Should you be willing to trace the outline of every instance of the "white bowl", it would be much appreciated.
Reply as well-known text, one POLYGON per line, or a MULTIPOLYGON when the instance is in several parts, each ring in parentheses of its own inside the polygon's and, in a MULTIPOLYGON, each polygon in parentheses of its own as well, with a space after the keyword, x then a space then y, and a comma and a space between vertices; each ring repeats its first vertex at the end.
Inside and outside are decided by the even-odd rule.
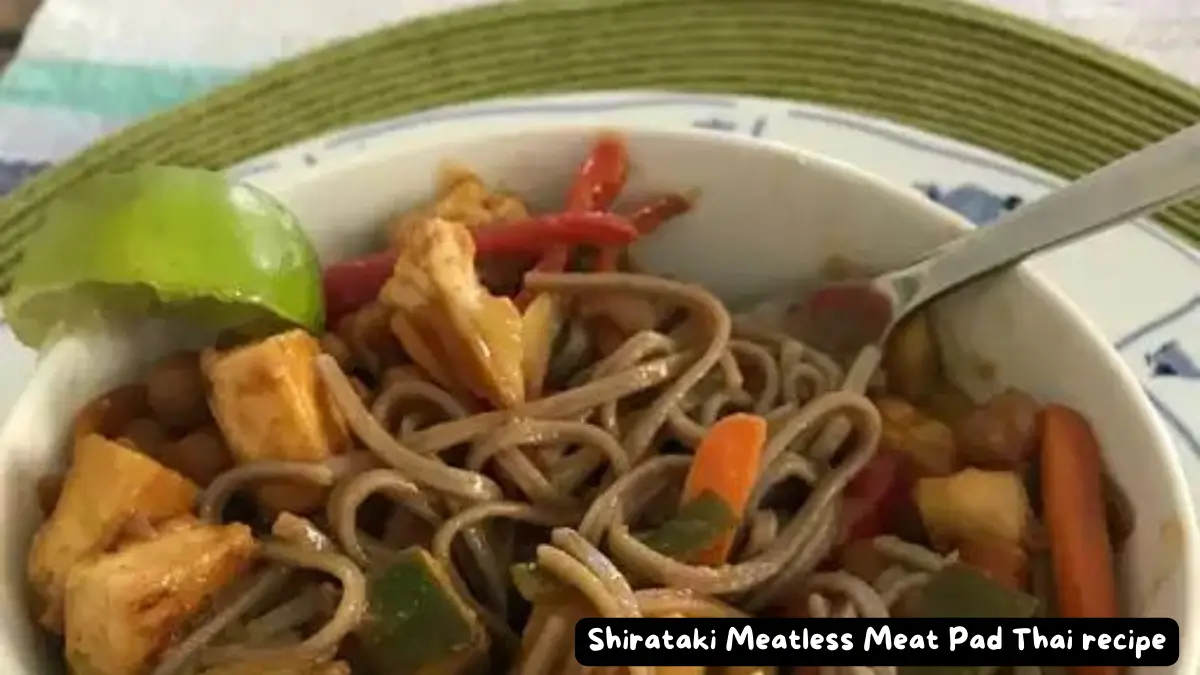
MULTIPOLYGON (((627 196, 633 198, 680 188, 698 188, 702 194, 695 211, 640 245, 639 260, 656 271, 699 282, 733 302, 806 284, 836 255, 876 270, 895 265, 970 228, 964 220, 906 187, 892 185, 856 168, 779 145, 729 134, 625 128, 635 166, 627 196)), ((1054 289, 1026 269, 1018 269, 948 297, 937 308, 936 323, 953 377, 970 392, 981 397, 1005 384, 1023 388, 1043 400, 1064 402, 1083 411, 1095 425, 1108 464, 1137 507, 1137 527, 1119 563, 1129 615, 1172 617, 1180 624, 1180 660, 1165 672, 1195 673, 1200 643, 1191 627, 1200 604, 1196 519, 1169 439, 1134 379, 1099 332, 1054 289)), ((461 162, 546 209, 558 208, 571 176, 598 129, 576 126, 413 141, 384 136, 328 157, 316 168, 272 173, 259 183, 295 210, 326 262, 368 251, 381 242, 383 224, 392 213, 429 197, 437 168, 446 160, 461 162)), ((135 369, 168 352, 204 339, 158 321, 65 340, 47 353, 0 433, 4 499, 0 513, 6 569, 0 601, 0 673, 19 675, 50 672, 51 664, 26 613, 25 552, 38 519, 34 478, 58 465, 70 417, 85 401, 131 376, 135 369)))

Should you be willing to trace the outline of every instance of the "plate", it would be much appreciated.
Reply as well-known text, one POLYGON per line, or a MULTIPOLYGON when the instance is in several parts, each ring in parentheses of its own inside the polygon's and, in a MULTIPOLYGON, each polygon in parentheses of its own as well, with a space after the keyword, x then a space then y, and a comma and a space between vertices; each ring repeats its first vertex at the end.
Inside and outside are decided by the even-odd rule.
MULTIPOLYGON (((407 135, 414 139, 563 122, 636 123, 642 125, 701 128, 717 134, 744 134, 799 146, 861 166, 920 192, 954 209, 982 228, 999 215, 1064 183, 1061 178, 995 153, 884 120, 836 109, 794 102, 748 97, 621 92, 508 99, 443 108, 344 130, 302 142, 256 158, 231 169, 232 175, 264 182, 289 179, 291 173, 311 171, 328 159, 361 152, 384 140, 392 143, 407 135)), ((1110 340, 1136 376, 1172 434, 1194 496, 1200 501, 1200 254, 1188 244, 1149 221, 1135 221, 1036 257, 1029 263, 1068 294, 1110 340)), ((0 383, 0 413, 7 412, 34 365, 33 354, 0 329, 0 362, 5 364, 6 377, 0 383)))

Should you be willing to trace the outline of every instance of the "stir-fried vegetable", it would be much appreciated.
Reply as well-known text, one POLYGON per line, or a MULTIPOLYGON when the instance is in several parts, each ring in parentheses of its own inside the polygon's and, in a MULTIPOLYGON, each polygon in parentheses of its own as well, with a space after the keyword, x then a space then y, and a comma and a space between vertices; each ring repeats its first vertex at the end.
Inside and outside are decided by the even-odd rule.
POLYGON ((1003 586, 968 566, 960 564, 952 564, 933 574, 928 583, 906 595, 903 600, 903 613, 905 617, 924 618, 952 617, 959 618, 1029 618, 1037 612, 1037 600, 1029 594, 1003 586))
POLYGON ((141 675, 154 657, 169 645, 173 635, 211 596, 246 570, 257 548, 249 528, 243 524, 219 525, 195 524, 73 566, 66 585, 64 619, 67 661, 76 675, 141 675))
MULTIPOLYGON (((211 408, 232 452, 240 463, 265 460, 318 462, 345 451, 350 442, 345 421, 332 402, 313 366, 314 359, 321 353, 318 341, 304 331, 295 330, 225 352, 209 350, 202 355, 202 367, 211 385, 211 408)), ((269 508, 304 513, 319 505, 321 492, 310 486, 283 483, 262 486, 258 498, 269 508)))
POLYGON ((902 321, 891 333, 885 345, 882 364, 887 376, 888 390, 911 401, 922 402, 935 388, 940 378, 940 364, 929 313, 924 311, 915 313, 902 321))
MULTIPOLYGON (((468 229, 478 254, 484 256, 499 254, 535 254, 560 245, 625 245, 637 239, 638 230, 626 219, 614 214, 599 212, 550 214, 513 221, 499 221, 482 224, 468 229)), ((394 271, 399 254, 395 251, 385 251, 330 265, 324 272, 327 326, 334 327, 341 318, 374 300, 394 271)), ((397 247, 413 244, 407 233, 397 235, 397 247)), ((427 221, 409 222, 409 229, 427 221)))
POLYGON ((547 214, 520 221, 487 224, 471 229, 478 252, 483 255, 537 253, 557 246, 587 245, 591 246, 626 245, 634 241, 639 233, 627 219, 615 214, 598 211, 547 214))
POLYGON ((554 294, 545 293, 539 295, 526 309, 522 317, 523 372, 525 380, 525 392, 527 400, 535 400, 541 397, 550 362, 558 336, 566 319, 564 309, 565 298, 554 294))
MULTIPOLYGON (((1017 589, 1000 584, 968 566, 954 563, 935 573, 927 583, 905 594, 894 610, 894 615, 915 618, 1028 618, 1035 615, 1038 609, 1037 599, 1017 589)), ((995 671, 992 667, 965 666, 942 666, 938 667, 904 666, 897 671, 904 675, 984 675, 995 671)))
POLYGON ((881 445, 905 456, 919 475, 942 476, 953 472, 957 463, 956 445, 953 433, 947 425, 923 412, 905 400, 888 395, 875 401, 882 419, 882 430, 881 445))
MULTIPOLYGON (((755 415, 738 413, 724 417, 712 425, 696 450, 686 478, 680 502, 685 505, 709 492, 727 504, 739 523, 758 477, 767 431, 767 420, 755 415)), ((695 558, 700 564, 719 565, 724 562, 732 546, 736 527, 729 527, 723 537, 695 558)))
POLYGON ((1098 443, 1086 419, 1076 411, 1062 405, 1049 405, 1042 413, 1041 466, 1042 500, 1054 567, 1059 613, 1064 617, 1108 618, 1118 616, 1116 578, 1104 507, 1101 457, 1098 443))
POLYGON ((427 550, 414 547, 403 552, 399 559, 371 579, 369 588, 370 616, 358 632, 365 659, 379 673, 437 675, 457 675, 467 670, 473 660, 486 657, 488 638, 474 613, 452 587, 446 572, 427 550))
MULTIPOLYGON (((588 156, 582 164, 569 190, 566 201, 566 212, 571 213, 580 213, 608 211, 624 186, 628 175, 628 154, 623 140, 615 135, 605 135, 597 140, 588 156)), ((570 258, 571 247, 559 245, 547 250, 536 265, 537 271, 553 273, 565 271, 570 258)), ((516 299, 518 307, 526 307, 533 301, 533 294, 523 290, 516 299)))
POLYGON ((124 524, 135 514, 152 524, 190 511, 198 492, 195 484, 151 459, 116 442, 94 434, 76 443, 74 460, 66 476, 56 508, 36 534, 28 559, 29 580, 42 605, 40 619, 47 628, 58 631, 61 626, 61 603, 68 575, 76 564, 88 557, 104 552, 117 540, 124 524))
POLYGON ((709 562, 717 558, 715 554, 738 525, 740 518, 726 501, 715 493, 708 491, 686 502, 671 519, 641 538, 648 547, 677 560, 710 564, 720 564, 709 562))
POLYGON ((523 562, 515 564, 510 567, 510 573, 515 589, 525 600, 531 603, 536 603, 554 600, 561 600, 575 592, 572 588, 561 583, 555 578, 545 574, 535 562, 523 562))
POLYGON ((435 197, 431 202, 398 217, 389 227, 389 233, 393 242, 398 241, 403 230, 413 223, 433 218, 451 220, 472 227, 487 223, 522 219, 529 216, 528 210, 519 197, 503 192, 489 189, 478 175, 466 167, 448 164, 439 171, 438 184, 435 197))
POLYGON ((986 471, 970 467, 951 476, 922 478, 916 484, 914 496, 925 526, 933 542, 948 550, 959 543, 984 537, 993 537, 1017 546, 1023 545, 1028 520, 1031 512, 1023 480, 1018 474, 1006 471, 986 471))
POLYGON ((871 538, 891 531, 894 520, 909 499, 912 488, 911 472, 903 455, 882 447, 850 482, 844 492, 844 501, 840 516, 842 525, 839 543, 871 538))
POLYGON ((333 329, 338 326, 341 319, 376 299, 380 290, 391 276, 396 262, 396 252, 388 250, 340 262, 325 268, 323 275, 323 284, 326 312, 326 329, 333 329))
POLYGON ((627 149, 623 139, 615 135, 604 135, 597 139, 590 154, 582 164, 567 196, 567 210, 573 212, 596 211, 606 210, 610 208, 624 187, 627 178, 629 161, 627 149))
MULTIPOLYGON (((692 198, 681 194, 667 194, 640 207, 630 214, 629 220, 640 236, 651 234, 665 221, 688 212, 692 206, 692 198)), ((618 246, 606 246, 599 249, 592 267, 597 272, 613 272, 618 270, 623 248, 618 246)))
POLYGON ((391 327, 410 356, 436 381, 454 391, 467 390, 501 408, 511 408, 525 401, 521 315, 510 299, 494 296, 480 283, 474 267, 475 247, 469 231, 462 224, 436 219, 412 224, 405 232, 393 274, 381 293, 380 299, 394 310, 391 327))
POLYGON ((975 568, 994 581, 1007 587, 1019 590, 1027 586, 1029 558, 1023 546, 997 537, 985 535, 978 535, 963 540, 958 544, 959 558, 961 562, 975 568))

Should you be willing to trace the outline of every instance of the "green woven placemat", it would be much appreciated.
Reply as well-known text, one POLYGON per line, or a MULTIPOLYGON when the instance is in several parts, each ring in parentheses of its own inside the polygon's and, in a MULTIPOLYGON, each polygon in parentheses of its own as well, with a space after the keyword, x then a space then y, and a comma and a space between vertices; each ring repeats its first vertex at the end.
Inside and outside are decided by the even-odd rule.
MULTIPOLYGON (((4 289, 38 209, 62 189, 94 172, 153 162, 220 168, 291 142, 334 129, 452 103, 505 95, 587 90, 644 89, 751 94, 821 103, 861 111, 986 147, 1070 178, 1200 119, 1200 91, 1155 70, 1095 46, 1014 17, 950 0, 528 0, 419 20, 348 40, 275 66, 199 100, 136 125, 99 142, 71 160, 37 176, 0 203, 0 289, 4 289)), ((1160 221, 1192 240, 1200 240, 1200 205, 1189 202, 1161 214, 1160 221)))

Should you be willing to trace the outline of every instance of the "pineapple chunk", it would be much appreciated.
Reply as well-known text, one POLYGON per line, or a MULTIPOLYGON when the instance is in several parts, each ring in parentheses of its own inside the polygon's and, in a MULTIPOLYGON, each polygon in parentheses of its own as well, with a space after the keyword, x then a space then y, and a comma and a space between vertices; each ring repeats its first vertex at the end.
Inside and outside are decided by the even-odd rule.
POLYGON ((198 489, 191 481, 142 454, 95 433, 78 440, 74 450, 74 461, 65 478, 56 508, 36 534, 28 559, 28 572, 30 583, 42 604, 40 622, 50 630, 61 630, 62 593, 71 568, 82 559, 106 551, 121 536, 127 521, 135 515, 152 524, 189 512, 193 506, 198 489))
POLYGON ((953 472, 956 462, 956 445, 953 431, 949 426, 926 414, 902 399, 891 397, 882 397, 875 402, 882 419, 882 429, 881 446, 899 452, 908 457, 921 475, 947 475, 953 472))
POLYGON ((951 476, 921 478, 914 488, 916 502, 924 524, 933 542, 943 548, 951 548, 963 542, 991 537, 1020 547, 1025 540, 1026 529, 1031 513, 1028 498, 1021 476, 1011 471, 990 471, 968 468, 951 476))
MULTIPOLYGON (((350 443, 345 420, 333 404, 316 371, 315 359, 321 352, 319 341, 301 330, 293 330, 223 353, 208 349, 202 357, 202 367, 211 384, 210 408, 238 463, 268 460, 319 462, 346 449, 350 443)), ((266 507, 280 511, 307 512, 320 505, 321 490, 312 486, 283 483, 263 486, 258 497, 266 507)))
POLYGON ((133 544, 116 553, 108 554, 74 566, 67 580, 64 607, 65 645, 67 660, 74 675, 137 675, 145 671, 150 662, 170 644, 176 632, 212 595, 243 573, 250 566, 256 547, 250 528, 242 524, 200 525, 171 532, 150 541, 133 544))

